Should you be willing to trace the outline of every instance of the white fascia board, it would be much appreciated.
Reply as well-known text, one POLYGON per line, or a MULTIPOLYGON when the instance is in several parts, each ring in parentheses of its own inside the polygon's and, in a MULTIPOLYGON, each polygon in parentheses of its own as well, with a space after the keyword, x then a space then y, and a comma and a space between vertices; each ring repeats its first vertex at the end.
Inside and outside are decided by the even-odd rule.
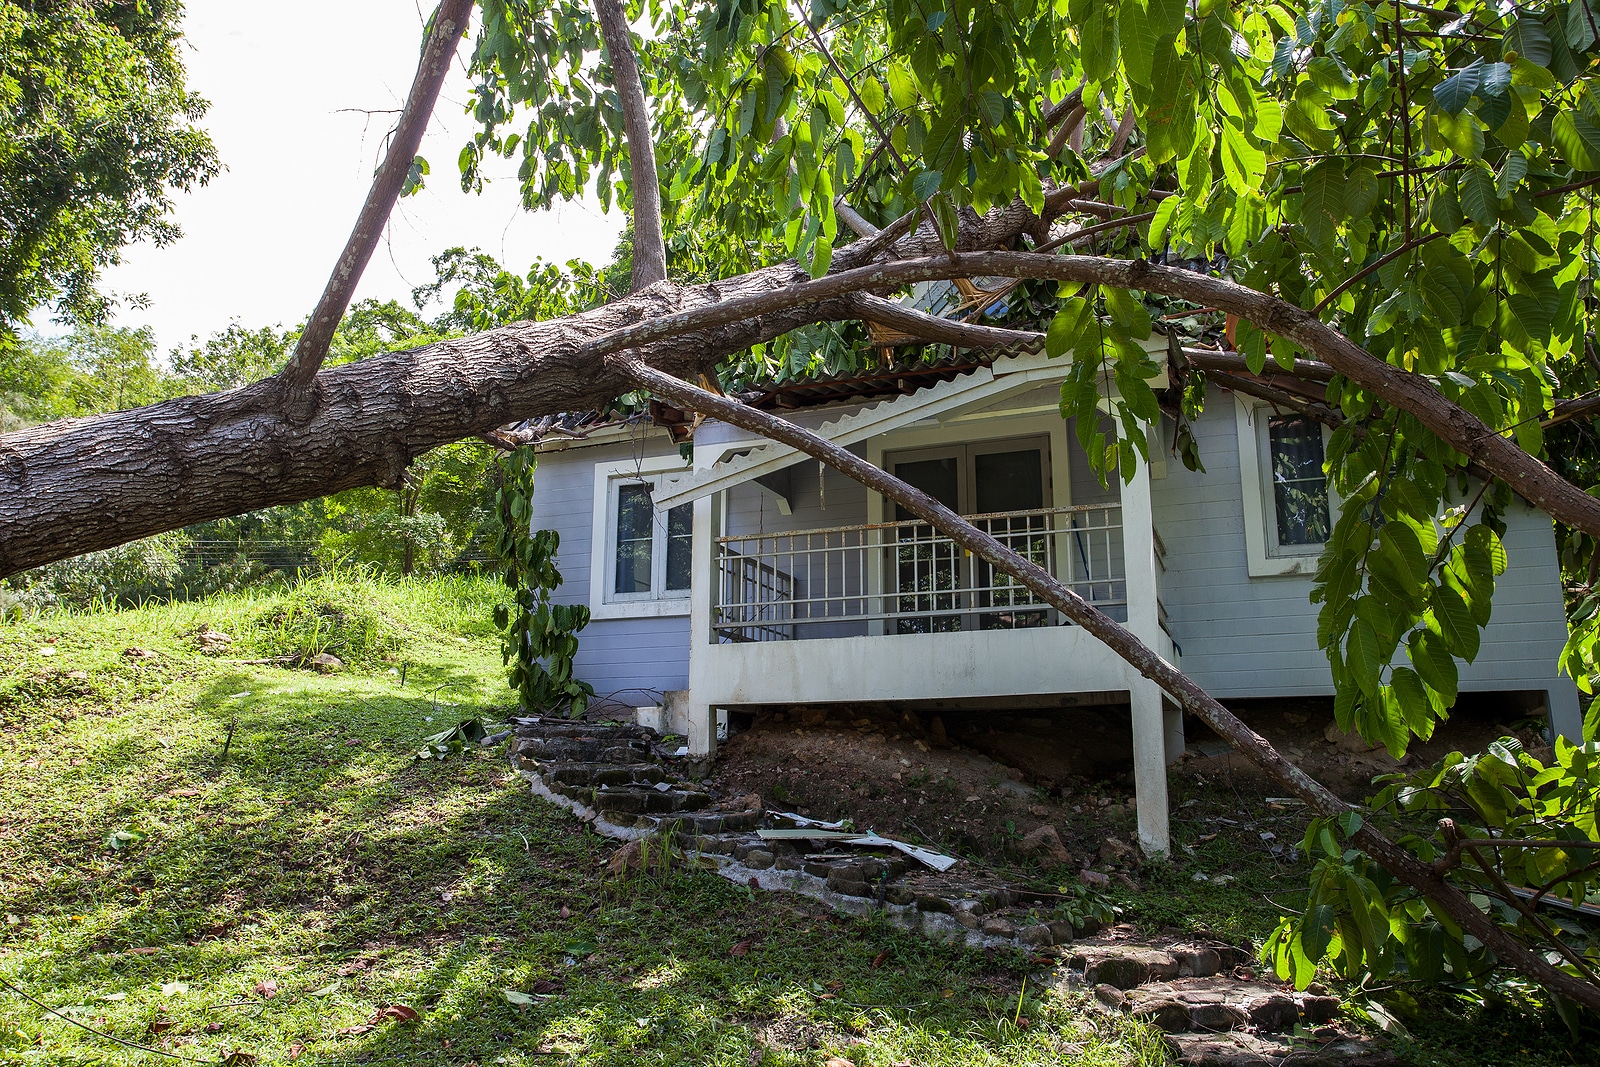
MULTIPOLYGON (((999 399, 1042 382, 1062 378, 1070 370, 1070 359, 1048 359, 1042 351, 997 359, 989 368, 981 368, 911 394, 885 400, 821 425, 815 432, 838 446, 848 446, 916 421, 980 402, 999 399)), ((654 499, 658 507, 667 508, 734 486, 793 464, 801 454, 790 445, 759 438, 718 444, 721 454, 746 449, 742 454, 702 469, 660 479, 654 499)))

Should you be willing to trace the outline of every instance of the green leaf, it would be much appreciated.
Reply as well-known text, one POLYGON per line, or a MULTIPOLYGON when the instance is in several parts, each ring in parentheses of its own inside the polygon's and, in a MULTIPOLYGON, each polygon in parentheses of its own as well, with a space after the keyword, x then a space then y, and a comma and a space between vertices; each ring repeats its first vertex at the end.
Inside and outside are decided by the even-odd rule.
POLYGON ((1556 112, 1551 124, 1552 136, 1568 163, 1579 170, 1588 171, 1600 170, 1600 130, 1577 109, 1563 109, 1556 112))
POLYGON ((1446 78, 1435 86, 1433 92, 1433 101, 1446 113, 1453 116, 1460 113, 1480 86, 1483 71, 1482 60, 1475 61, 1446 78))
POLYGON ((1045 344, 1047 355, 1051 358, 1057 358, 1073 350, 1077 345, 1084 330, 1093 319, 1092 307, 1086 299, 1075 297, 1061 303, 1047 330, 1045 344))
POLYGON ((1444 585, 1435 585, 1432 589, 1429 604, 1429 613, 1436 631, 1454 654, 1469 663, 1475 659, 1480 645, 1480 632, 1466 603, 1458 592, 1444 585))
POLYGON ((1540 67, 1546 67, 1550 64, 1553 53, 1551 40, 1543 24, 1535 19, 1527 16, 1519 17, 1505 33, 1502 40, 1502 59, 1510 63, 1513 57, 1507 54, 1514 52, 1516 58, 1520 58, 1540 67))
POLYGON ((875 115, 883 112, 886 102, 886 97, 881 82, 875 77, 869 74, 862 77, 856 87, 857 93, 866 109, 875 115))
POLYGON ((917 102, 918 94, 914 78, 907 66, 899 61, 889 64, 888 77, 891 97, 896 107, 903 110, 913 107, 917 102))
POLYGON ((1328 247, 1338 226, 1345 219, 1345 175, 1341 163, 1326 159, 1309 170, 1303 179, 1301 221, 1310 240, 1318 247, 1328 247))
POLYGON ((1391 697, 1396 703, 1406 727, 1420 739, 1427 740, 1433 731, 1435 722, 1433 705, 1423 681, 1413 669, 1398 666, 1391 673, 1391 697))
POLYGON ((1467 218, 1485 227, 1493 225, 1497 218, 1499 206, 1493 173, 1485 166, 1476 164, 1468 167, 1459 180, 1460 206, 1467 218))
POLYGON ((1380 641, 1372 626, 1362 619, 1357 619, 1347 638, 1345 663, 1362 692, 1371 697, 1377 695, 1380 675, 1384 665, 1380 649, 1380 641))
POLYGON ((1408 643, 1408 653, 1416 671, 1428 687, 1440 695, 1446 705, 1453 704, 1458 694, 1459 676, 1455 660, 1438 635, 1429 631, 1421 631, 1413 634, 1408 643))
POLYGON ((1114 322, 1127 329, 1128 333, 1137 338, 1144 339, 1150 336, 1152 324, 1148 309, 1131 291, 1109 287, 1104 290, 1107 307, 1114 322))

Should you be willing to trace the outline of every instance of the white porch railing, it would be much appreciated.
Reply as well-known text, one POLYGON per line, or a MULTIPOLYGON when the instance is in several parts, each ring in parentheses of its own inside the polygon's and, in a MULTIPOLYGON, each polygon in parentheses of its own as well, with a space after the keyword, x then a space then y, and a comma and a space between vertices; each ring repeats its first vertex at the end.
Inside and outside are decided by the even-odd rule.
MULTIPOLYGON (((1062 624, 1065 619, 1012 578, 970 554, 920 520, 776 533, 737 535, 717 538, 717 578, 712 615, 713 642, 756 642, 835 637, 1043 627, 1062 624)), ((1127 590, 1120 503, 975 515, 968 520, 1025 558, 1037 563, 1113 618, 1126 619, 1127 590)))

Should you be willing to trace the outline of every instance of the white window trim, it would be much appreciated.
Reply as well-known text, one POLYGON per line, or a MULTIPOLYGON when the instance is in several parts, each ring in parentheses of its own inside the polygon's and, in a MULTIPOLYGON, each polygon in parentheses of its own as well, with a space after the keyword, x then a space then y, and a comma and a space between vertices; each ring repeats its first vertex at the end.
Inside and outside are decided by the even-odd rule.
MULTIPOLYGON (((688 471, 689 465, 676 455, 639 460, 615 460, 596 463, 594 473, 593 512, 590 563, 590 587, 589 604, 592 619, 607 619, 688 616, 691 609, 691 590, 626 594, 612 593, 615 565, 616 511, 617 488, 620 483, 640 480, 655 481, 655 476, 688 471)), ((664 569, 666 555, 663 551, 652 563, 657 569, 664 569)))
MULTIPOLYGON (((1315 575, 1323 544, 1283 546, 1277 544, 1275 508, 1269 486, 1270 464, 1265 461, 1265 447, 1260 413, 1276 413, 1272 405, 1235 395, 1236 417, 1247 567, 1250 577, 1306 576, 1315 575)), ((1341 501, 1330 487, 1328 495, 1330 519, 1337 520, 1341 501)), ((1324 428, 1324 446, 1328 443, 1329 432, 1324 428)))

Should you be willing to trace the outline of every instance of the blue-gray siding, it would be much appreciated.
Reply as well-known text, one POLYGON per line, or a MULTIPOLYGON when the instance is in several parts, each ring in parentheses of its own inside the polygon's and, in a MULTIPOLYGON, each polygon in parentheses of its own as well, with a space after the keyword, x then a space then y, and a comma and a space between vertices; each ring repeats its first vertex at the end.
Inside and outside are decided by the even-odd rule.
MULTIPOLYGON (((536 527, 554 529, 561 535, 557 563, 565 579, 555 598, 562 603, 585 604, 590 603, 590 564, 593 518, 595 469, 598 464, 621 465, 633 459, 675 456, 678 448, 666 440, 664 432, 652 429, 644 442, 575 448, 541 454, 535 476, 533 521, 536 527)), ((594 619, 581 634, 575 665, 577 676, 594 686, 598 697, 611 697, 623 705, 636 706, 658 703, 661 691, 687 688, 689 619, 686 614, 652 618, 594 619)))
MULTIPOLYGON (((1230 394, 1212 389, 1204 414, 1193 429, 1206 472, 1192 472, 1169 457, 1166 477, 1152 480, 1153 512, 1158 533, 1166 547, 1163 599, 1172 636, 1182 649, 1182 669, 1220 697, 1331 694, 1331 676, 1323 653, 1316 646, 1316 606, 1309 603, 1310 576, 1250 577, 1247 570, 1235 403, 1230 394)), ((1511 568, 1497 582, 1492 618, 1476 663, 1461 667, 1464 690, 1570 690, 1571 682, 1558 677, 1557 659, 1567 632, 1550 519, 1519 502, 1507 512, 1506 546, 1511 568)))

